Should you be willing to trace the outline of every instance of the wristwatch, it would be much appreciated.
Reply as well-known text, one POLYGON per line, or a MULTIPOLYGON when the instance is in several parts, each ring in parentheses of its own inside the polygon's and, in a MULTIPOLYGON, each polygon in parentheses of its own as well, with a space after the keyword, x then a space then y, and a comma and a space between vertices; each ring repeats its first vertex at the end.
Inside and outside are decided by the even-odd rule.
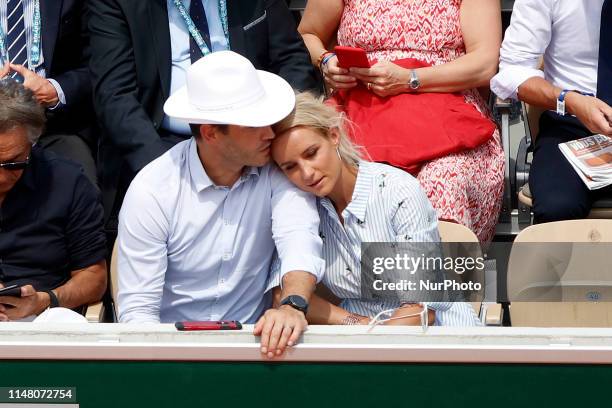
POLYGON ((420 86, 421 85, 415 69, 412 69, 411 72, 411 77, 409 83, 409 85, 410 89, 414 91, 418 89, 420 86))
POLYGON ((307 312, 308 306, 308 302, 302 297, 298 295, 290 295, 283 299, 280 303, 281 306, 286 305, 288 305, 304 313, 305 315, 307 312))

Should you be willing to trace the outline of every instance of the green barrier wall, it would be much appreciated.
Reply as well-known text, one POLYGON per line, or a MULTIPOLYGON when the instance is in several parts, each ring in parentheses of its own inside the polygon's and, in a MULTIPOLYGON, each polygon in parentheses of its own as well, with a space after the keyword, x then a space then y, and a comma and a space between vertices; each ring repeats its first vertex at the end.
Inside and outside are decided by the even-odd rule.
POLYGON ((132 407, 279 407, 288 408, 307 407, 311 408, 332 407, 486 407, 490 408, 511 407, 607 407, 612 405, 612 366, 532 365, 350 364, 281 363, 275 364, 249 363, 171 362, 48 361, 2 361, 0 365, 0 387, 39 386, 76 387, 78 404, 85 408, 132 407))

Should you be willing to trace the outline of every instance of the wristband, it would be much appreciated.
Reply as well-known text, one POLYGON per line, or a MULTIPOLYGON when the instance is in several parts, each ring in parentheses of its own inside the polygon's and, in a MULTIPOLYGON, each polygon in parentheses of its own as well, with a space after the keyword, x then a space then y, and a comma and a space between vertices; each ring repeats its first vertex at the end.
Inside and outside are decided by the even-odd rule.
POLYGON ((321 63, 321 67, 327 64, 336 54, 334 53, 329 53, 322 59, 321 63))
POLYGON ((594 94, 586 92, 584 92, 576 90, 572 90, 564 89, 560 94, 557 100, 557 106, 556 113, 561 116, 565 116, 566 114, 565 98, 567 93, 571 92, 575 92, 585 96, 594 96, 594 94))
POLYGON ((59 301, 56 295, 53 291, 54 290, 50 290, 45 292, 46 293, 49 295, 50 299, 50 303, 49 308, 52 308, 59 307, 59 301))
POLYGON ((342 325, 358 325, 361 318, 365 317, 354 313, 351 313, 345 317, 341 322, 342 325))
POLYGON ((329 55, 334 53, 326 50, 325 51, 321 53, 317 60, 316 64, 319 69, 321 69, 323 62, 323 60, 329 55))

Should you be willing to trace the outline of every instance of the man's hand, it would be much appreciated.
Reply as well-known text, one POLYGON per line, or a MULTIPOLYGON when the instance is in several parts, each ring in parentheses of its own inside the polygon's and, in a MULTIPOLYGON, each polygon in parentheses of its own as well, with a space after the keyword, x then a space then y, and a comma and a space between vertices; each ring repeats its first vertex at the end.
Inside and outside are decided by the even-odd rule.
POLYGON ((280 355, 284 352, 286 347, 295 345, 303 331, 307 328, 307 322, 304 313, 299 311, 288 305, 284 305, 276 309, 269 309, 265 313, 259 320, 255 326, 254 333, 257 336, 261 336, 261 352, 269 358, 280 355))
MULTIPOLYGON (((4 311, 2 308, 3 306, 0 302, 0 322, 3 322, 8 321, 8 315, 7 317, 4 313, 4 311)), ((4 288, 5 287, 4 284, 0 283, 0 289, 4 288)), ((2 72, 1 70, 0 73, 2 72)))
POLYGON ((595 97, 587 96, 574 92, 569 92, 566 96, 566 104, 569 112, 575 115, 585 127, 595 134, 602 134, 608 136, 612 136, 612 107, 608 106, 605 102, 595 97))
POLYGON ((57 105, 59 98, 55 87, 46 79, 38 75, 34 72, 21 65, 10 64, 10 69, 20 74, 24 79, 23 85, 34 93, 35 97, 39 103, 45 107, 53 107, 57 105))
POLYGON ((9 73, 10 72, 10 68, 9 64, 6 64, 0 68, 0 79, 2 79, 6 77, 9 73))
POLYGON ((0 321, 18 320, 30 316, 40 314, 44 309, 48 307, 50 302, 49 295, 43 292, 38 292, 30 285, 26 285, 21 288, 21 297, 4 296, 0 296, 0 321))

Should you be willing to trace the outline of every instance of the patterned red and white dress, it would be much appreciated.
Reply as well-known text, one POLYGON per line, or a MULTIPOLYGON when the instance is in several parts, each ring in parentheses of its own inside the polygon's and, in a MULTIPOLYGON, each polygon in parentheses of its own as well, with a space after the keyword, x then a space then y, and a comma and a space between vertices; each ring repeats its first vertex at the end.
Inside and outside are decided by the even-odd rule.
MULTIPOLYGON (((460 12, 461 0, 345 0, 343 13, 338 31, 338 45, 358 47, 365 49, 370 59, 391 60, 414 58, 436 66, 447 63, 466 54, 460 24, 460 12)), ((477 148, 453 154, 425 163, 418 174, 418 178, 437 212, 439 219, 457 222, 471 228, 482 242, 490 241, 493 237, 501 205, 504 171, 504 157, 498 129, 492 138, 477 148)), ((467 102, 473 104, 484 115, 490 115, 487 104, 476 90, 468 90, 463 92, 467 102)))

